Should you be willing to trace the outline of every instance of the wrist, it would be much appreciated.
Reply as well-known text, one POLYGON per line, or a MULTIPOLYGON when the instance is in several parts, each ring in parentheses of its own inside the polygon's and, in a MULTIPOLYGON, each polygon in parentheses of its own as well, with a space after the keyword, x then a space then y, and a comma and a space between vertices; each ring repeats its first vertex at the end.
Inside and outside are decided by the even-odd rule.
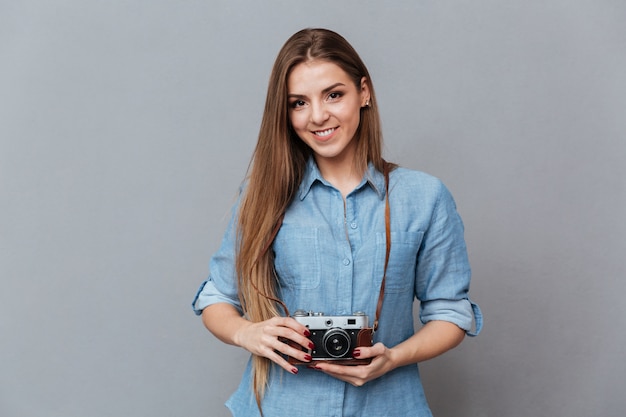
POLYGON ((232 341, 234 345, 240 347, 244 347, 245 336, 244 336, 247 329, 252 323, 246 319, 242 317, 239 325, 234 332, 232 337, 232 341))
POLYGON ((389 368, 387 372, 388 372, 397 368, 401 366, 402 364, 401 356, 401 352, 399 350, 396 345, 396 347, 390 348, 389 347, 387 351, 388 353, 387 355, 388 359, 387 363, 389 368))
POLYGON ((389 362, 392 368, 390 369, 394 369, 419 362, 418 358, 415 356, 416 348, 414 345, 409 345, 406 341, 389 349, 389 362))

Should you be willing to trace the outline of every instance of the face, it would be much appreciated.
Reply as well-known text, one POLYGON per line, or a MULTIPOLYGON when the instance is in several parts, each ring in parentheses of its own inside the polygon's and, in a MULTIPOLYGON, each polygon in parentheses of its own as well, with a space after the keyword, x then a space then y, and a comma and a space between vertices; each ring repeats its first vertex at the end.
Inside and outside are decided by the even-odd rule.
POLYGON ((295 66, 292 70, 287 82, 288 94, 289 116, 294 130, 300 139, 313 150, 318 166, 327 163, 352 163, 356 145, 354 137, 360 122, 360 110, 370 98, 365 76, 361 79, 359 89, 347 73, 336 64, 326 61, 309 61, 295 66))

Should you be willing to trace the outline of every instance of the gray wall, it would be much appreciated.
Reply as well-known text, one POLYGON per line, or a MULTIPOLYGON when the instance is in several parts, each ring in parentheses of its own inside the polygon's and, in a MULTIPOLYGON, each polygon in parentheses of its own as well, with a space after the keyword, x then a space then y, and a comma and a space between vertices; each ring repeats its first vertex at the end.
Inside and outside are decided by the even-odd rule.
POLYGON ((206 273, 209 255, 217 248, 237 186, 242 179, 256 139, 269 71, 278 49, 290 34, 305 26, 325 26, 343 33, 358 49, 371 70, 383 112, 387 158, 441 177, 453 192, 465 222, 474 274, 472 293, 487 317, 483 335, 422 366, 425 386, 436 416, 622 416, 625 409, 626 308, 623 253, 626 249, 626 3, 620 0, 500 1, 293 2, 173 1, 1 1, 0 12, 0 415, 4 417, 227 416, 223 403, 238 382, 246 354, 215 340, 192 314, 188 304, 206 273))

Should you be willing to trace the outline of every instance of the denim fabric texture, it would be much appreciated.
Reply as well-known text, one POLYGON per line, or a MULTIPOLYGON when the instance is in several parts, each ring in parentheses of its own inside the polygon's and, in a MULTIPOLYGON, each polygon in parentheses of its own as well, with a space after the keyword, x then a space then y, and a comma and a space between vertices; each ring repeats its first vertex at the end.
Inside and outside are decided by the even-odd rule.
MULTIPOLYGON (((281 227, 273 244, 280 296, 292 313, 298 309, 333 315, 350 315, 357 311, 365 312, 373 322, 384 267, 385 255, 385 177, 370 165, 359 186, 343 199, 340 192, 323 179, 315 163, 311 157, 299 191, 287 210, 281 227)), ((435 319, 454 323, 471 336, 478 334, 482 326, 482 315, 478 306, 469 300, 470 268, 463 234, 464 229, 452 196, 440 180, 422 172, 398 168, 390 173, 389 193, 391 212, 391 249, 386 282, 384 303, 374 340, 392 348, 414 334, 413 301, 419 300, 419 316, 422 324, 435 319)), ((322 417, 339 416, 431 416, 421 383, 417 364, 399 368, 361 387, 356 387, 302 366, 295 376, 274 365, 262 405, 265 417, 294 415, 322 417)), ((225 301, 242 310, 237 296, 236 277, 234 272, 236 204, 220 248, 211 260, 209 278, 201 285, 193 302, 193 308, 197 315, 208 305, 225 301)), ((250 362, 239 387, 226 404, 234 416, 259 416, 251 386, 250 362)))

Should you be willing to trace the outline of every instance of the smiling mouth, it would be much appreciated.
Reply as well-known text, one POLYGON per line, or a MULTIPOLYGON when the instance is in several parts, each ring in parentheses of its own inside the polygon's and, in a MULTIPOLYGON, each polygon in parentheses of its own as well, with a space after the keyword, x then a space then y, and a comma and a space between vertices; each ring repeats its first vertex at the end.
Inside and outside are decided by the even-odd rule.
POLYGON ((315 135, 322 138, 330 135, 337 129, 335 128, 329 128, 329 129, 318 131, 311 132, 315 135))

